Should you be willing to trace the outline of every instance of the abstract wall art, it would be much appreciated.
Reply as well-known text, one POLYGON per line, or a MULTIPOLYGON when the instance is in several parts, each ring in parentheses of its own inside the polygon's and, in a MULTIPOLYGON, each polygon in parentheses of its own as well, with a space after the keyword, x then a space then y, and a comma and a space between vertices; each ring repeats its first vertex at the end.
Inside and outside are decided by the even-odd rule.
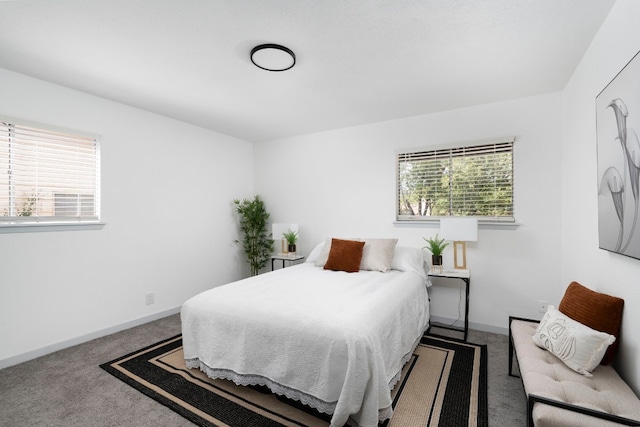
POLYGON ((596 98, 597 158, 598 193, 598 222, 599 248, 640 259, 640 174, 640 142, 638 134, 640 128, 640 51, 625 66, 601 92, 596 98))

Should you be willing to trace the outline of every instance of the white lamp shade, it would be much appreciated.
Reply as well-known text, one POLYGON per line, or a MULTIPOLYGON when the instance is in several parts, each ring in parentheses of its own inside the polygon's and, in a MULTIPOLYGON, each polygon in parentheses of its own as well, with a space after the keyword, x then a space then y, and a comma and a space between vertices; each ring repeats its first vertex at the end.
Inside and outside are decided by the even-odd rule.
POLYGON ((478 241, 478 223, 477 218, 465 217, 452 217, 450 218, 440 218, 440 237, 446 240, 457 241, 478 241))

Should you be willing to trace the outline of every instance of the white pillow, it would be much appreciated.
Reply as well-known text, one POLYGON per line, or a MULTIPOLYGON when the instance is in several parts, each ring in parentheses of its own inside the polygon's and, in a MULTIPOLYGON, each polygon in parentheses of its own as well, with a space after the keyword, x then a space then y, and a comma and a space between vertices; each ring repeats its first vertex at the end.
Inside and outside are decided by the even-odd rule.
POLYGON ((394 252, 391 264, 391 269, 402 271, 412 271, 417 273, 424 278, 425 282, 427 279, 427 275, 424 266, 424 258, 422 249, 418 248, 410 247, 396 246, 394 252))
POLYGON ((362 258, 360 266, 360 270, 365 270, 387 272, 391 271, 391 265, 394 252, 398 239, 362 239, 365 243, 363 250, 362 258))
POLYGON ((305 262, 311 263, 315 263, 320 255, 322 251, 325 244, 325 242, 321 242, 314 248, 306 259, 305 262))
POLYGON ((542 348, 547 350, 564 362, 568 367, 577 372, 588 377, 592 376, 591 372, 598 366, 608 348, 615 340, 615 336, 592 329, 570 318, 562 313, 550 304, 547 310, 532 338, 535 344, 542 348))
POLYGON ((324 267, 328 259, 329 251, 330 251, 331 243, 332 238, 328 237, 330 238, 326 238, 321 251, 316 260, 315 261, 315 265, 319 267, 324 267))

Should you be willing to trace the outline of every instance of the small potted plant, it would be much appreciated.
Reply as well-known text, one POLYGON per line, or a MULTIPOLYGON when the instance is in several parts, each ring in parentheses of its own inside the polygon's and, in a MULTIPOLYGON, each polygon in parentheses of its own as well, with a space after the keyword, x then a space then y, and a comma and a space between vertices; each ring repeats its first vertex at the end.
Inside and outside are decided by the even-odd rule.
POLYGON ((442 266, 442 253, 445 248, 449 243, 444 243, 444 239, 439 239, 437 233, 435 238, 431 238, 427 239, 423 237, 423 238, 429 245, 422 248, 427 249, 432 253, 432 264, 435 266, 442 266))
POLYGON ((290 255, 295 255, 296 249, 296 244, 298 237, 298 233, 289 229, 288 231, 283 233, 283 238, 287 241, 288 245, 288 251, 290 255))

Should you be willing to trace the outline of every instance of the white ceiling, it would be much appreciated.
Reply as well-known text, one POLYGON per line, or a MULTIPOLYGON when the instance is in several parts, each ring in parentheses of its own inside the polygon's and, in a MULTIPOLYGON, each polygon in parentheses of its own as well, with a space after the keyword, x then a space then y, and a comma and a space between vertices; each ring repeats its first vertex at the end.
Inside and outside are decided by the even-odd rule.
POLYGON ((616 0, 191 0, 28 0, 24 1, 0 1, 0 67, 104 97, 250 141, 260 141, 370 123, 562 90, 616 0), (261 43, 280 43, 292 49, 298 58, 295 67, 285 72, 267 72, 251 64, 249 51, 261 43))

